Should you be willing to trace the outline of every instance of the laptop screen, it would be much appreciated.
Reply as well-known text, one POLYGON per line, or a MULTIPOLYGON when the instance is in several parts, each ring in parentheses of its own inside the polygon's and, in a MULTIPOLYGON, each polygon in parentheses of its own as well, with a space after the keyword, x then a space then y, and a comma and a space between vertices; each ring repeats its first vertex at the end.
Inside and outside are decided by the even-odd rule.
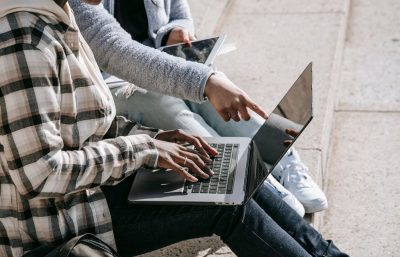
POLYGON ((253 138, 261 155, 263 157, 269 171, 276 166, 286 152, 311 120, 313 115, 312 104, 312 64, 310 63, 279 103, 253 138))

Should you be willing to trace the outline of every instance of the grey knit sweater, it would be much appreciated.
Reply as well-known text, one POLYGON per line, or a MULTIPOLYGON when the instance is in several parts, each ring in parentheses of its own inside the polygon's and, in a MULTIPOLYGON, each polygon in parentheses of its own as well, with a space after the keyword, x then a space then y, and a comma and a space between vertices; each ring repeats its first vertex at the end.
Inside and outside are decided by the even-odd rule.
MULTIPOLYGON (((90 5, 81 3, 81 0, 70 0, 69 2, 71 7, 74 11, 75 17, 82 34, 92 49, 100 68, 109 73, 133 83, 138 86, 153 91, 199 102, 204 100, 204 87, 208 77, 212 74, 212 69, 202 64, 186 61, 180 58, 174 57, 144 45, 132 40, 130 35, 122 29, 117 21, 104 9, 103 5, 90 5)), ((148 15, 150 29, 151 19, 156 18, 148 15)))

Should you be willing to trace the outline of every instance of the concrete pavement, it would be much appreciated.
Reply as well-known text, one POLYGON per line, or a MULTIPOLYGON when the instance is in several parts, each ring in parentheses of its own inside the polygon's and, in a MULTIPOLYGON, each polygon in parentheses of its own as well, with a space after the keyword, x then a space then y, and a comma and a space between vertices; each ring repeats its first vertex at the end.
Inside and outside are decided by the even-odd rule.
POLYGON ((398 15, 400 8, 400 2, 392 0, 375 1, 352 0, 351 10, 343 58, 337 103, 335 110, 336 115, 332 146, 328 168, 329 177, 328 190, 331 208, 325 213, 323 231, 326 236, 336 239, 337 244, 348 251, 351 256, 360 257, 368 256, 375 257, 381 256, 388 257, 400 256, 400 188, 400 160, 398 156, 400 149, 400 20, 398 15))

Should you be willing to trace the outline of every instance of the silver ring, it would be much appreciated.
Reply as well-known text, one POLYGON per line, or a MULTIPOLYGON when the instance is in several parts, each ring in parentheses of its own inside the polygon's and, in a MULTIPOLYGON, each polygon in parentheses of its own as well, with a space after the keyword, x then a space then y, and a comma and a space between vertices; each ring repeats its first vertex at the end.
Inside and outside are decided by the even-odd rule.
POLYGON ((183 165, 184 166, 185 166, 187 159, 188 159, 186 155, 185 157, 185 159, 183 165))

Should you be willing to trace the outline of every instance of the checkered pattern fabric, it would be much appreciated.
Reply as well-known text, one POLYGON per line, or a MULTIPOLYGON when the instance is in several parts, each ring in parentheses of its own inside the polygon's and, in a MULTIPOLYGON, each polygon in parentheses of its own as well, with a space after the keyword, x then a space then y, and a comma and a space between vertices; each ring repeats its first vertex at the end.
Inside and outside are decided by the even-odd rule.
POLYGON ((144 165, 155 167, 158 154, 152 138, 158 131, 144 128, 134 122, 115 116, 115 107, 110 92, 93 83, 81 60, 79 31, 62 23, 51 17, 25 12, 15 12, 0 19, 0 256, 19 256, 41 244, 59 244, 71 237, 85 233, 92 233, 111 245, 115 247, 111 218, 106 201, 99 186, 116 184, 144 165))

